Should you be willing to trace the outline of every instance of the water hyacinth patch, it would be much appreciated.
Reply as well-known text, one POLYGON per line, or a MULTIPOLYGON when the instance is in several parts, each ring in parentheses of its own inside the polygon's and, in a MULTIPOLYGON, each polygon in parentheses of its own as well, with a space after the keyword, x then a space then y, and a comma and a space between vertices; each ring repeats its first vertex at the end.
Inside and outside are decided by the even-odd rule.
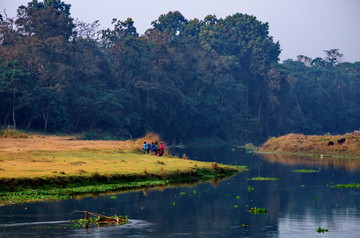
POLYGON ((251 186, 248 186, 248 191, 250 192, 254 190, 255 189, 251 186))
POLYGON ((327 229, 322 227, 318 227, 317 229, 316 227, 316 232, 320 233, 324 233, 330 231, 327 229))
POLYGON ((263 208, 261 208, 253 207, 249 209, 248 212, 252 214, 264 214, 268 212, 267 209, 263 208))
POLYGON ((349 184, 340 184, 332 186, 329 187, 333 188, 347 188, 358 189, 360 188, 360 184, 358 183, 353 183, 349 184))

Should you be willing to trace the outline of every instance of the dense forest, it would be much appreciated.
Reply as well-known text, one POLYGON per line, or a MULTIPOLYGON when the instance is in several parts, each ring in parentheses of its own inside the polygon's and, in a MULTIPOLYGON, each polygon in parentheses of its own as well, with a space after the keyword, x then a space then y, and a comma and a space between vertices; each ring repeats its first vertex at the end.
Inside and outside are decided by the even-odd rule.
POLYGON ((72 18, 70 12, 71 6, 59 0, 33 0, 25 6, 20 6, 16 17, 10 17, 4 12, 0 16, 0 126, 47 132, 80 133, 110 135, 114 138, 135 138, 143 135, 148 131, 157 132, 169 142, 177 143, 202 138, 213 138, 240 143, 248 142, 259 143, 270 137, 292 132, 308 134, 339 133, 350 132, 360 128, 360 62, 352 63, 343 62, 339 49, 324 50, 324 56, 313 59, 303 55, 279 63, 280 46, 269 34, 269 24, 260 22, 254 16, 238 13, 222 19, 210 14, 202 20, 196 19, 187 20, 178 10, 162 15, 151 23, 152 27, 142 35, 138 33, 131 18, 124 20, 112 19, 112 29, 101 29, 98 21, 87 23, 72 18))

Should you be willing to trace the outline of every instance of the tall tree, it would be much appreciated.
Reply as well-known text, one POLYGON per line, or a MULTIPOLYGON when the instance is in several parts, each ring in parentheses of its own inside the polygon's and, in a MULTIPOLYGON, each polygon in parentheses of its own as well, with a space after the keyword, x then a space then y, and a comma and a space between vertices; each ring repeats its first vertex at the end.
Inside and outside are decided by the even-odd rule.
POLYGON ((11 120, 14 128, 18 127, 17 126, 17 112, 25 107, 31 103, 32 99, 31 94, 35 92, 31 78, 29 74, 19 69, 19 62, 13 61, 1 66, 0 73, 0 94, 2 99, 1 107, 4 109, 5 117, 4 123, 6 123, 6 118, 8 118, 8 115, 11 114, 11 120))
POLYGON ((69 40, 73 35, 73 30, 75 26, 73 20, 70 16, 70 4, 66 4, 60 0, 44 0, 42 3, 37 0, 32 0, 32 2, 29 2, 27 6, 20 6, 18 9, 18 18, 16 22, 19 32, 25 35, 30 36, 35 36, 39 39, 46 39, 50 37, 58 37, 60 36, 64 38, 64 40, 69 40))

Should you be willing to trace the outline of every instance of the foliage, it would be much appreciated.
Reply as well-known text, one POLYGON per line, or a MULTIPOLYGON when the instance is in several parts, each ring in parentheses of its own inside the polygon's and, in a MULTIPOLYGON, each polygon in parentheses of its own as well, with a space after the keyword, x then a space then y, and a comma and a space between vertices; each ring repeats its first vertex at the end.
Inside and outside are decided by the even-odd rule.
POLYGON ((222 19, 210 14, 203 19, 187 19, 178 11, 162 14, 143 35, 139 35, 131 18, 124 20, 112 19, 113 29, 100 29, 97 21, 91 24, 73 20, 70 13, 71 6, 60 0, 33 1, 24 6, 19 6, 17 18, 3 18, 0 24, 0 122, 2 126, 11 125, 19 129, 79 133, 84 132, 84 136, 92 138, 137 138, 149 131, 155 131, 172 143, 179 144, 194 139, 201 141, 211 140, 232 141, 236 144, 253 143, 257 144, 269 137, 294 132, 309 134, 329 133, 342 133, 359 128, 360 102, 360 64, 342 62, 342 55, 338 49, 324 50, 325 57, 312 59, 303 55, 298 56, 297 61, 289 60, 279 64, 280 44, 269 35, 269 24, 258 21, 255 16, 237 13, 222 19))
POLYGON ((0 130, 0 139, 1 137, 6 138, 27 138, 28 136, 24 133, 16 129, 11 128, 7 128, 7 129, 0 130))

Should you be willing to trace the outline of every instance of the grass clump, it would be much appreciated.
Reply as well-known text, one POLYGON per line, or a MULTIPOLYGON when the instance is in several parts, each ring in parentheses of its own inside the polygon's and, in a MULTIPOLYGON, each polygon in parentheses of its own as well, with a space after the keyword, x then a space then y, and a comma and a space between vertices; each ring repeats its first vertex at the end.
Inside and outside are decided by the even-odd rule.
POLYGON ((5 128, 7 129, 0 130, 0 138, 28 138, 28 136, 24 133, 17 129, 11 128, 5 128))

